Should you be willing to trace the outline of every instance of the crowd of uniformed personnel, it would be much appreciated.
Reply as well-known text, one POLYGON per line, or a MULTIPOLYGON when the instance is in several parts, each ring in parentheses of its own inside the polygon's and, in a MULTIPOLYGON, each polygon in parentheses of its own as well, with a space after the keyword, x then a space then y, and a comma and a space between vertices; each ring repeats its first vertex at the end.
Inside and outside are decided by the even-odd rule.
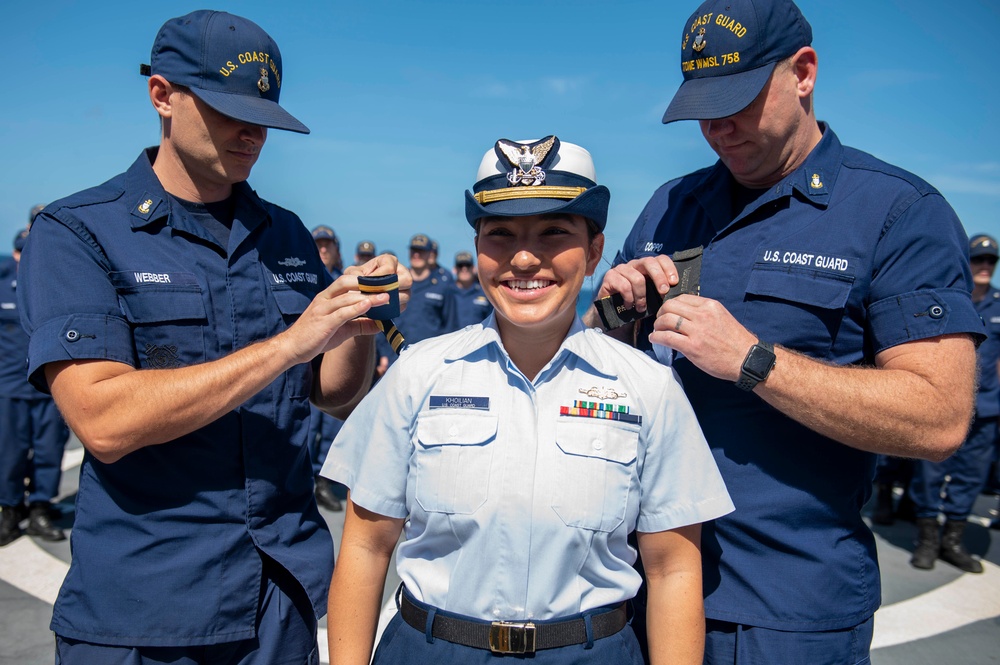
MULTIPOLYGON (((334 576, 340 598, 330 598, 334 546, 319 507, 347 510, 341 571, 382 570, 405 525, 402 559, 414 573, 376 663, 414 662, 406 643, 462 663, 527 652, 540 663, 651 663, 868 662, 880 589, 875 537, 861 516, 878 458, 916 460, 908 490, 919 533, 912 566, 926 570, 939 558, 973 574, 983 569, 961 542, 966 519, 995 459, 1000 398, 1000 293, 989 284, 999 255, 995 238, 967 235, 945 197, 920 178, 842 143, 812 107, 818 68, 811 27, 792 0, 706 0, 687 21, 680 43, 683 78, 662 121, 696 120, 718 163, 664 183, 650 198, 597 292, 634 317, 618 326, 572 313, 582 280, 601 259, 608 201, 586 150, 550 135, 537 142, 496 141, 466 198, 466 220, 478 232, 482 288, 471 251, 439 266, 435 241, 419 232, 408 240, 408 263, 362 239, 347 266, 333 225, 305 226, 295 214, 263 199, 246 182, 271 129, 310 132, 278 103, 282 66, 279 48, 259 25, 228 13, 200 10, 163 24, 143 72, 162 129, 159 145, 145 149, 125 173, 32 212, 31 231, 17 233, 12 260, 0 266, 0 400, 2 545, 26 533, 51 541, 65 538, 52 507, 68 425, 85 446, 73 525, 73 559, 52 613, 57 662, 318 663, 316 620, 342 599, 380 596, 369 576, 334 576), (406 306, 391 322, 414 349, 369 393, 395 359, 386 322, 367 315, 395 297, 406 306), (702 489, 676 483, 693 453, 704 476, 720 479, 713 511, 692 511, 702 489), (681 258, 698 255, 701 289, 682 289, 681 258), (524 469, 542 459, 559 460, 530 475, 524 469), (378 290, 361 292, 365 278, 384 280, 378 290)), ((349 607, 330 623, 333 649, 372 643, 378 608, 367 602, 349 607)), ((874 521, 892 519, 884 499, 874 521)))

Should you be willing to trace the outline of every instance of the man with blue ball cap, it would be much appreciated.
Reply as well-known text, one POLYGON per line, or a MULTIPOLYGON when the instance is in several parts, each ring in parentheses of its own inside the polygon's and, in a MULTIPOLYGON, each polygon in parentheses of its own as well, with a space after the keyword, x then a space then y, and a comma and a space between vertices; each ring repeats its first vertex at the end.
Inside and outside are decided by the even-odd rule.
POLYGON ((817 121, 813 105, 818 66, 809 23, 791 0, 708 0, 689 17, 678 39, 683 80, 662 121, 698 120, 703 136, 720 159, 716 164, 664 184, 644 207, 598 294, 621 293, 626 305, 646 310, 646 275, 666 299, 653 316, 621 329, 679 373, 737 509, 704 528, 702 540, 707 630, 705 663, 867 663, 880 586, 875 540, 860 511, 869 497, 876 454, 943 460, 961 445, 972 414, 975 379, 975 344, 984 330, 972 302, 966 238, 958 218, 939 192, 918 177, 841 144, 828 124, 817 121), (679 276, 669 254, 703 246, 700 292, 668 297, 679 276))
MULTIPOLYGON (((278 46, 264 30, 247 19, 216 11, 198 11, 165 22, 155 39, 148 67, 148 96, 162 123, 160 145, 143 152, 129 170, 105 183, 51 204, 36 218, 22 264, 24 288, 19 290, 22 320, 29 333, 28 376, 37 387, 49 391, 85 447, 73 534, 73 560, 54 607, 51 629, 55 632, 57 663, 318 663, 317 618, 325 609, 333 550, 330 534, 316 506, 307 440, 310 400, 333 413, 364 395, 372 372, 375 324, 363 315, 388 297, 361 295, 356 275, 396 273, 396 260, 380 256, 334 281, 322 264, 311 235, 296 215, 259 197, 246 182, 271 128, 303 133, 310 131, 277 103, 287 82, 278 46)), ((409 288, 406 270, 399 274, 401 288, 409 288)))

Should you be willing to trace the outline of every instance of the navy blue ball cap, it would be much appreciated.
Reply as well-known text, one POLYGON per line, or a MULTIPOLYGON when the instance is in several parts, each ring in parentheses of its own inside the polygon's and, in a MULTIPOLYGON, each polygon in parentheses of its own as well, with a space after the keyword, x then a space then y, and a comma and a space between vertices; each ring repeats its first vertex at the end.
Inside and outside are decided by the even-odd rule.
POLYGON ((184 86, 203 102, 225 116, 250 124, 308 134, 310 130, 278 104, 283 78, 281 55, 277 45, 265 31, 248 19, 219 11, 199 10, 184 16, 168 20, 160 29, 152 47, 150 65, 139 67, 142 74, 162 76, 173 84, 184 86))
POLYGON ((795 54, 799 49, 812 44, 812 29, 793 0, 706 0, 685 23, 681 41, 681 67, 684 80, 665 112, 662 122, 668 123, 680 120, 707 120, 728 117, 746 108, 762 91, 777 63, 795 54))
POLYGON ((432 241, 424 234, 415 234, 410 240, 408 248, 424 251, 431 251, 433 247, 432 241))
POLYGON ((463 265, 467 265, 471 266, 474 265, 474 261, 473 256, 471 252, 465 251, 461 251, 455 254, 454 262, 456 266, 463 265))
POLYGON ((333 240, 336 244, 338 241, 337 237, 332 228, 325 225, 321 225, 314 228, 311 233, 314 240, 325 239, 333 240))
POLYGON ((33 206, 29 212, 29 217, 28 224, 33 223, 38 214, 46 207, 44 204, 38 204, 33 206))
POLYGON ((589 152, 581 146, 561 141, 554 135, 538 140, 512 141, 502 138, 484 155, 477 174, 477 181, 472 190, 465 193, 467 222, 474 227, 479 219, 486 217, 517 217, 554 213, 577 214, 593 221, 602 233, 606 225, 610 196, 609 188, 597 184, 593 161, 589 152))
POLYGON ((1000 250, 996 239, 984 234, 979 234, 970 238, 969 251, 970 259, 985 256, 1000 258, 1000 250))

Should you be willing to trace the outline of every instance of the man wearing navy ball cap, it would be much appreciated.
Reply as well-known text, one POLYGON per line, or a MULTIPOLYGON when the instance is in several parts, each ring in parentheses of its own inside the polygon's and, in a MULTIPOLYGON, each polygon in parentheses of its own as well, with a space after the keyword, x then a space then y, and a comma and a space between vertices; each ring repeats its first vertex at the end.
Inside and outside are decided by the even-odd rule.
POLYGON ((653 316, 619 330, 678 371, 737 509, 703 528, 701 543, 707 629, 705 663, 867 664, 875 614, 881 599, 875 540, 860 511, 870 495, 876 453, 940 461, 962 443, 972 414, 975 377, 975 342, 984 330, 972 302, 966 236, 955 213, 937 190, 916 176, 841 144, 828 124, 817 121, 813 105, 818 63, 809 23, 791 0, 708 0, 689 17, 678 36, 682 81, 662 121, 696 120, 718 163, 664 184, 645 206, 597 294, 621 293, 626 305, 646 310, 646 275, 663 295, 680 282, 670 254, 703 246, 699 296, 689 292, 666 300, 653 316))
MULTIPOLYGON (((307 440, 310 400, 333 412, 365 394, 372 373, 375 324, 362 315, 389 298, 360 294, 356 275, 397 272, 396 260, 380 256, 334 280, 322 264, 311 235, 296 215, 259 197, 246 182, 272 127, 307 134, 308 128, 279 105, 280 90, 288 85, 277 45, 256 23, 225 12, 199 11, 166 22, 155 39, 148 67, 148 96, 162 123, 160 145, 143 152, 128 171, 103 184, 51 204, 36 218, 21 266, 24 288, 18 290, 23 322, 30 335, 28 374, 34 385, 50 393, 85 448, 73 533, 73 559, 54 608, 51 627, 56 635, 57 663, 318 663, 317 617, 325 612, 333 553, 331 537, 315 503, 307 440)), ((401 289, 409 287, 408 271, 400 273, 401 289)))

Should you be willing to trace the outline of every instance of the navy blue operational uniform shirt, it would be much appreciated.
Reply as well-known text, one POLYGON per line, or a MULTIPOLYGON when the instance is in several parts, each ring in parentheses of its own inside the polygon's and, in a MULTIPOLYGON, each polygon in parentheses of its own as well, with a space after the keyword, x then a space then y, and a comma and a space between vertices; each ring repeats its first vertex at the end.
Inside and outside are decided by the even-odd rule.
MULTIPOLYGON (((307 435, 313 366, 303 363, 287 371, 240 406, 206 426, 176 440, 138 450, 109 465, 85 455, 81 471, 70 568, 55 604, 51 629, 60 636, 104 644, 143 646, 188 646, 253 638, 261 583, 261 551, 292 573, 308 594, 318 617, 324 613, 333 558, 331 537, 315 503, 307 435)), ((23 319, 31 334, 28 369, 32 382, 44 389, 43 366, 51 362, 94 359, 118 361, 139 369, 177 368, 214 360, 284 331, 330 281, 309 233, 294 214, 260 199, 245 182, 234 186, 234 220, 227 248, 164 192, 151 167, 157 149, 149 149, 127 171, 104 184, 55 203, 36 219, 21 265, 25 287, 18 291, 23 319)), ((134 408, 126 399, 120 408, 134 408)))
POLYGON ((29 384, 26 378, 26 366, 28 350, 28 336, 21 325, 17 301, 18 263, 11 257, 6 257, 0 264, 0 396, 21 399, 36 399, 49 397, 29 384))
POLYGON ((976 418, 987 418, 1000 416, 1000 377, 998 377, 997 365, 1000 360, 1000 290, 991 287, 984 299, 974 304, 986 326, 987 337, 978 348, 977 354, 979 385, 977 395, 976 418))
MULTIPOLYGON (((733 178, 721 163, 662 185, 642 212, 615 263, 651 255, 666 254, 700 245, 705 246, 700 295, 720 301, 742 324, 761 339, 836 365, 874 365, 876 354, 895 345, 952 333, 982 334, 984 328, 970 300, 971 280, 965 232, 952 209, 938 192, 917 177, 844 145, 822 123, 823 138, 798 169, 750 201, 738 216, 733 214, 733 178)), ((869 496, 876 456, 835 442, 793 421, 754 395, 704 373, 684 357, 673 361, 735 503, 736 511, 704 526, 702 543, 707 618, 790 631, 834 630, 856 625, 871 616, 880 604, 880 583, 874 538, 859 513, 869 496)), ((641 340, 646 340, 653 319, 647 319, 641 340)))

